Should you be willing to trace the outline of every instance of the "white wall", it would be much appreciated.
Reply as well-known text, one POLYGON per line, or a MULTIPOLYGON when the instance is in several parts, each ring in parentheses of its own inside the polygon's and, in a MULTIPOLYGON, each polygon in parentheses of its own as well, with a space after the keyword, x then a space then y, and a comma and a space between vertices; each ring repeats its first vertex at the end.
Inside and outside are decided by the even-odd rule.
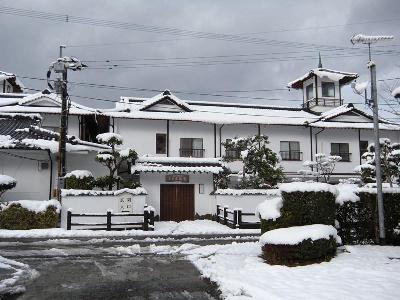
MULTIPOLYGON (((119 202, 121 198, 131 198, 133 205, 133 213, 143 214, 145 203, 146 205, 146 195, 134 195, 125 192, 117 196, 66 196, 62 198, 61 223, 61 227, 66 229, 67 225, 67 212, 70 208, 73 214, 80 214, 84 213, 89 214, 91 213, 106 214, 109 209, 114 213, 119 213, 119 202)), ((106 223, 106 217, 99 217, 72 217, 72 223, 106 223)), ((142 222, 144 217, 129 216, 131 217, 112 217, 112 222, 118 223, 125 222, 142 222)), ((70 229, 83 229, 88 228, 85 226, 75 226, 70 229)), ((123 228, 123 226, 115 226, 113 227, 123 228)))
POLYGON ((9 201, 16 200, 49 200, 50 182, 50 168, 46 170, 39 170, 39 161, 50 161, 46 151, 36 150, 26 151, 28 150, 0 149, 0 174, 9 175, 17 180, 17 184, 15 188, 7 192, 3 196, 3 200, 9 201))
MULTIPOLYGON (((189 178, 190 180, 188 184, 194 184, 195 202, 195 214, 201 215, 210 214, 215 214, 216 206, 215 200, 215 196, 210 194, 213 190, 213 174, 189 174, 189 178), (199 194, 199 184, 204 184, 204 194, 199 194)), ((165 176, 169 173, 142 173, 140 178, 142 186, 145 188, 148 193, 147 198, 147 204, 153 206, 156 210, 155 215, 160 215, 160 184, 169 184, 165 180, 165 176)), ((179 182, 169 183, 172 184, 180 184, 179 182)))

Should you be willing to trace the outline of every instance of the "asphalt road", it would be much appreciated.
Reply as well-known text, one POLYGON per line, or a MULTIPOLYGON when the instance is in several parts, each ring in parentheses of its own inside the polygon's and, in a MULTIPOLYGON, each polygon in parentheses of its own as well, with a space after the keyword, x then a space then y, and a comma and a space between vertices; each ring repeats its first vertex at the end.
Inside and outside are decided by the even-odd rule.
MULTIPOLYGON (((156 254, 149 251, 149 247, 154 241, 125 239, 119 240, 102 239, 82 240, 66 240, 42 241, 4 241, 0 242, 0 255, 27 264, 39 273, 36 279, 23 283, 26 289, 24 293, 18 295, 6 296, 2 299, 69 299, 211 299, 219 299, 218 287, 202 279, 198 270, 182 255, 156 254), (127 246, 130 250, 126 251, 127 246)), ((183 243, 212 244, 231 243, 233 239, 224 237, 220 239, 189 239, 156 241, 157 245, 171 245, 176 246, 183 243)), ((245 241, 248 239, 242 239, 238 241, 245 241)))

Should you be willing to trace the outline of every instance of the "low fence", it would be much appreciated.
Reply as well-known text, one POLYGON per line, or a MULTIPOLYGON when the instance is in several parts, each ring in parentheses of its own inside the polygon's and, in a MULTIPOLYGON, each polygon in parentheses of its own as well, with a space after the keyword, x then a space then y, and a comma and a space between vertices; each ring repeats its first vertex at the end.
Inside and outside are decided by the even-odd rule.
POLYGON ((235 229, 237 228, 242 229, 260 229, 260 222, 254 212, 252 213, 246 213, 241 210, 243 209, 237 208, 231 209, 227 206, 222 207, 219 205, 217 205, 217 221, 222 224, 235 229), (253 217, 254 221, 243 221, 244 217, 253 217))
POLYGON ((105 230, 109 231, 112 230, 139 229, 147 231, 154 231, 154 210, 148 210, 147 211, 145 207, 143 214, 123 213, 113 213, 108 210, 106 214, 92 213, 78 213, 74 214, 70 209, 67 213, 67 230, 71 230, 73 226, 77 226, 81 228, 78 229, 105 230), (104 218, 105 222, 87 222, 89 223, 83 222, 86 219, 92 219, 94 218, 97 220, 104 218), (135 220, 126 219, 133 216, 136 220, 138 216, 139 217, 143 217, 143 222, 134 222, 135 220), (73 218, 79 218, 77 222, 73 222, 73 218), (120 218, 123 217, 123 220, 120 218))

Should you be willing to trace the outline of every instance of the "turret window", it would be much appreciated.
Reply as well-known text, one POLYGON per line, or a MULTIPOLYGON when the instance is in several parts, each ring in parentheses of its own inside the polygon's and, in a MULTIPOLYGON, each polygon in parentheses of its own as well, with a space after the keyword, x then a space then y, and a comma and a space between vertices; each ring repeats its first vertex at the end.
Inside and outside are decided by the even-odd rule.
POLYGON ((306 86, 306 96, 307 100, 309 100, 313 98, 314 97, 313 84, 309 84, 311 85, 306 86))
POLYGON ((335 97, 335 86, 334 82, 322 82, 322 97, 335 97))

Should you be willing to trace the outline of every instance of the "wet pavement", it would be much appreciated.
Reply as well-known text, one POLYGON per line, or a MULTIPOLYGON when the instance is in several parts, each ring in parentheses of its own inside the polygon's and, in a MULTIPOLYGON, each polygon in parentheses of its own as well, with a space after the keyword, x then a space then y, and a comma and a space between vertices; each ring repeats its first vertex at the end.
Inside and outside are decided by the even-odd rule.
MULTIPOLYGON (((207 239, 185 237, 179 240, 167 238, 154 240, 144 239, 89 239, 71 240, 67 239, 34 241, 35 240, 17 241, 0 241, 0 256, 6 257, 28 265, 39 273, 35 279, 21 283, 27 288, 23 294, 8 296, 3 295, 3 299, 170 299, 219 299, 218 287, 202 279, 198 270, 184 256, 175 254, 156 254, 151 250, 153 244, 178 246, 184 243, 201 244, 201 245, 230 243, 238 237, 205 238, 207 239)), ((254 237, 238 238, 238 241, 246 241, 254 239, 254 237)))

